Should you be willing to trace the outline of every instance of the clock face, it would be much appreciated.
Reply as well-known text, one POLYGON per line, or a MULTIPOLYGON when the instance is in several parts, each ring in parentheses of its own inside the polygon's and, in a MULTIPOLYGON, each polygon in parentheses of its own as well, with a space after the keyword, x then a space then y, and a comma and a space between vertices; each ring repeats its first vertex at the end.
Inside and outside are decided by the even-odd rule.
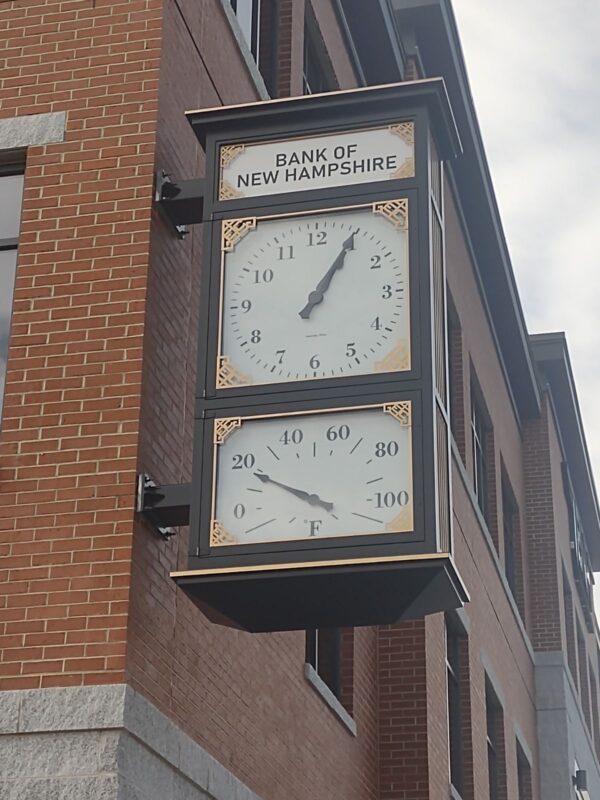
POLYGON ((216 420, 215 454, 215 493, 210 545, 225 545, 413 531, 413 517, 411 403, 404 402, 350 410, 280 415, 260 418, 216 420))
POLYGON ((228 220, 223 223, 224 252, 220 342, 217 388, 340 377, 410 369, 409 273, 408 264, 408 200, 398 200, 335 211, 244 220, 228 220))

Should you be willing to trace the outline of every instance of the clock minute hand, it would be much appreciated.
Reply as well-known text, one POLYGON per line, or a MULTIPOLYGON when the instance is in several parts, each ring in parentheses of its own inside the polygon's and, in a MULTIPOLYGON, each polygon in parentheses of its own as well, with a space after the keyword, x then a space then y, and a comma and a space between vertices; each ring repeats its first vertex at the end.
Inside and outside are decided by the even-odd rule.
POLYGON ((314 306, 319 304, 323 301, 324 295, 328 288, 336 271, 342 268, 344 264, 347 252, 354 249, 354 241, 355 231, 343 242, 342 249, 330 267, 317 285, 314 291, 310 292, 306 305, 298 314, 304 319, 308 319, 314 306))
POLYGON ((273 479, 268 475, 264 473, 255 473, 253 475, 264 483, 271 483, 281 488, 299 498, 306 501, 311 505, 323 507, 326 511, 331 511, 334 507, 332 503, 321 500, 318 495, 309 493, 305 491, 292 487, 273 479))

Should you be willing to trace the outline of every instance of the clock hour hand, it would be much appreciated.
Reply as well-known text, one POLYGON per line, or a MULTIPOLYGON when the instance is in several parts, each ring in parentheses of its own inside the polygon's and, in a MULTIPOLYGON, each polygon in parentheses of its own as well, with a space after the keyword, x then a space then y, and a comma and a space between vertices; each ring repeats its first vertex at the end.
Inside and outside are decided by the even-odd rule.
POLYGON ((354 241, 355 231, 343 242, 341 251, 323 277, 317 285, 314 291, 310 292, 306 305, 298 314, 304 319, 309 319, 312 309, 323 301, 324 295, 328 288, 336 271, 340 270, 344 264, 347 252, 354 249, 354 241))
POLYGON ((268 475, 264 473, 259 473, 255 472, 253 475, 264 483, 271 483, 281 488, 299 498, 306 501, 311 505, 321 507, 328 511, 332 510, 334 506, 333 503, 322 501, 318 495, 309 493, 305 491, 294 488, 273 479, 268 475))

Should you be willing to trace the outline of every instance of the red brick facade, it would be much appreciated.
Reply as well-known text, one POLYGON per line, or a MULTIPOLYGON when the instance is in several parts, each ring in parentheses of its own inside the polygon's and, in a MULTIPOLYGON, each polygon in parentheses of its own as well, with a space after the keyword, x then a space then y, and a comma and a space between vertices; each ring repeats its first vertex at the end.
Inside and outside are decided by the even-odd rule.
MULTIPOLYGON (((67 112, 65 142, 28 148, 20 244, 0 448, 0 690, 125 682, 138 691, 265 800, 343 797, 349 800, 437 800, 448 797, 449 777, 445 626, 443 614, 390 627, 357 629, 343 636, 342 701, 357 725, 355 737, 303 677, 305 633, 252 635, 211 625, 168 576, 187 562, 186 530, 166 542, 135 516, 136 473, 145 471, 163 483, 189 482, 203 225, 179 241, 153 203, 155 169, 163 169, 178 179, 204 174, 204 156, 184 116, 185 110, 261 99, 221 0, 15 0, 0 6, 0 119, 60 110, 67 112)), ((456 444, 453 471, 455 559, 471 595, 461 654, 464 800, 488 798, 485 689, 486 674, 501 685, 505 798, 517 799, 516 729, 522 734, 532 758, 533 798, 540 799, 534 677, 535 651, 566 651, 561 559, 573 585, 564 497, 557 484, 560 467, 555 420, 545 396, 539 418, 519 420, 483 303, 456 196, 447 187, 447 272, 458 324, 451 336, 452 401, 456 444), (472 488, 473 469, 470 434, 470 386, 475 373, 493 425, 488 445, 491 517, 484 529, 472 488), (514 600, 504 576, 500 465, 506 469, 519 511, 518 594, 514 600)), ((280 95, 301 93, 305 1, 280 0, 277 16, 264 21, 262 33, 277 29, 277 87, 280 95)), ((333 1, 307 0, 338 87, 347 88, 358 82, 333 1)), ((594 635, 583 634, 581 653, 569 638, 569 656, 591 667, 590 687, 581 696, 592 739, 598 749, 598 659, 594 635)), ((575 617, 583 615, 574 590, 575 617)))

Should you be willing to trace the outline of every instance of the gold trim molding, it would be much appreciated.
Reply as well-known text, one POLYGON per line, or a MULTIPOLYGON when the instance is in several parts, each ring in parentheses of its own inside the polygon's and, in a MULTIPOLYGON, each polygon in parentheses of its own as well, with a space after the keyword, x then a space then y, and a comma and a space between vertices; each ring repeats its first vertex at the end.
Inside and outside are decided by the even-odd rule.
POLYGON ((397 229, 408 230, 408 199, 393 200, 378 202, 372 204, 373 213, 382 215, 397 229))
POLYGON ((181 571, 170 572, 170 578, 181 578, 208 575, 271 571, 286 569, 295 569, 340 566, 351 566, 365 564, 382 564, 409 561, 429 561, 435 559, 446 559, 454 565, 450 552, 442 553, 428 553, 381 557, 370 557, 355 559, 326 560, 307 562, 297 562, 277 564, 268 564, 181 571))
POLYGON ((385 530, 389 533, 396 532, 400 533, 407 532, 412 532, 414 528, 413 514, 411 506, 407 506, 400 511, 392 521, 386 524, 385 530))
POLYGON ((233 418, 219 418, 215 419, 214 426, 213 443, 216 445, 222 445, 224 442, 232 432, 241 426, 242 422, 241 417, 235 417, 233 418))
POLYGON ((407 427, 411 426, 412 420, 411 405, 411 401, 400 401, 402 402, 384 404, 383 409, 384 413, 387 413, 394 417, 402 426, 407 427))
POLYGON ((256 229, 256 217, 242 219, 232 219, 224 220, 222 226, 222 247, 225 252, 232 252, 239 241, 251 230, 256 229))
POLYGON ((249 376, 239 371, 232 364, 228 356, 219 356, 216 383, 216 388, 230 388, 240 386, 250 385, 252 382, 249 376))

